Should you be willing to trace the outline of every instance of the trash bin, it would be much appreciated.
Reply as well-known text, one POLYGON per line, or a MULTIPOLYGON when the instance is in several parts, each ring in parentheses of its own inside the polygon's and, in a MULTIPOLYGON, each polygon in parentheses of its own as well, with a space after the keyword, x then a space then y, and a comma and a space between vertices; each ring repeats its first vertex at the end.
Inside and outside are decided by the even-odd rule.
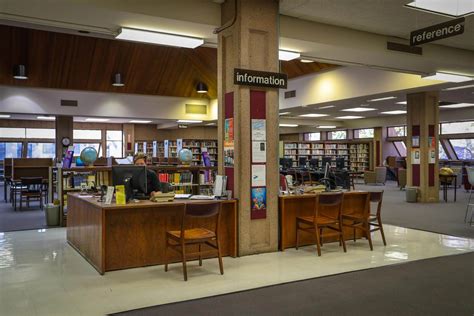
POLYGON ((45 210, 46 220, 47 226, 59 226, 59 213, 60 209, 59 205, 55 205, 50 203, 45 206, 45 210))
POLYGON ((405 188, 406 192, 406 202, 415 203, 417 202, 418 188, 419 187, 407 187, 405 188))

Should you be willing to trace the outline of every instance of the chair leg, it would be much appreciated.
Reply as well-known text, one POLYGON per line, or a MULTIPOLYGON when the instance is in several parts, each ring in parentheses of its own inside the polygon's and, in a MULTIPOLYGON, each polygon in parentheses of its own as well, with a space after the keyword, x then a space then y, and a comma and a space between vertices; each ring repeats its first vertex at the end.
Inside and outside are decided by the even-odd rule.
POLYGON ((186 259, 185 248, 185 244, 183 243, 181 243, 181 249, 182 259, 183 273, 184 281, 187 281, 187 272, 186 259))
POLYGON ((356 242, 356 228, 353 228, 353 241, 356 242))
POLYGON ((367 221, 364 225, 365 227, 367 238, 369 242, 370 250, 373 251, 372 239, 371 238, 370 226, 368 222, 367 221))
POLYGON ((166 239, 164 251, 164 268, 166 273, 168 270, 168 244, 169 246, 168 241, 169 243, 167 236, 166 239))
POLYGON ((298 250, 299 244, 299 234, 298 223, 296 223, 296 250, 298 250))
POLYGON ((323 236, 322 238, 323 232, 323 228, 320 228, 319 233, 320 231, 320 245, 323 246, 323 236))
POLYGON ((342 243, 343 248, 344 252, 347 252, 346 246, 344 238, 343 229, 342 221, 343 220, 339 221, 339 228, 340 232, 339 239, 340 243, 342 243))
POLYGON ((221 253, 220 246, 218 238, 216 238, 216 243, 218 255, 219 266, 221 275, 225 274, 224 273, 222 257, 221 253))
POLYGON ((202 266, 202 260, 201 247, 201 243, 198 244, 199 260, 199 266, 202 266))
POLYGON ((321 237, 320 239, 319 229, 316 225, 315 227, 316 239, 316 244, 317 248, 318 256, 321 256, 321 250, 320 241, 321 237))
MULTIPOLYGON (((377 218, 379 227, 381 234, 384 246, 386 246, 386 241, 383 228, 382 222, 380 217, 377 218)), ((370 229, 370 226, 369 227, 370 229)))

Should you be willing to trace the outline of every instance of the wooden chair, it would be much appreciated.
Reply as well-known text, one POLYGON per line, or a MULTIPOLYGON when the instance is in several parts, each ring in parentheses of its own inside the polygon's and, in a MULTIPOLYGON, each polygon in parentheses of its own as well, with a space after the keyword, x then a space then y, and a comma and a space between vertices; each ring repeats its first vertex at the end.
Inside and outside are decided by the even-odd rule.
POLYGON ((302 231, 316 235, 316 243, 318 256, 321 256, 322 237, 335 236, 335 235, 339 237, 339 244, 342 244, 344 252, 347 252, 343 234, 342 219, 343 193, 322 193, 315 196, 314 212, 313 216, 296 217, 296 249, 298 249, 299 243, 299 231, 302 231), (329 229, 333 232, 323 234, 323 229, 329 229))
POLYGON ((184 280, 187 281, 186 256, 198 256, 199 260, 199 265, 202 266, 202 255, 210 252, 214 253, 217 252, 220 270, 220 274, 224 274, 223 265, 219 243, 219 235, 218 237, 221 208, 221 203, 217 202, 208 202, 204 203, 189 203, 184 206, 180 230, 166 232, 165 263, 165 271, 168 271, 168 257, 167 252, 168 248, 173 249, 181 255, 182 260, 184 280), (210 217, 215 217, 215 229, 214 231, 204 228, 186 228, 188 221, 190 222, 192 218, 207 218, 210 217), (198 247, 198 252, 187 253, 186 246, 197 245, 198 247), (203 244, 213 248, 212 250, 205 252, 201 250, 203 244))
POLYGON ((43 178, 39 177, 22 177, 21 180, 20 201, 20 210, 22 210, 23 202, 25 200, 28 208, 31 200, 39 201, 41 210, 43 207, 43 192, 44 194, 43 185, 43 178))
POLYGON ((376 228, 371 229, 370 232, 380 231, 384 245, 386 246, 386 239, 385 239, 383 227, 381 217, 381 211, 383 196, 383 191, 379 191, 381 192, 370 192, 370 202, 375 203, 377 203, 377 209, 376 213, 370 212, 369 223, 370 226, 374 226, 376 228))
POLYGON ((343 212, 342 216, 343 226, 353 228, 354 234, 354 242, 356 229, 362 230, 367 238, 369 242, 370 249, 373 250, 373 248, 370 231, 370 197, 369 192, 351 192, 351 196, 347 196, 347 200, 343 204, 354 204, 348 199, 355 199, 359 198, 363 200, 361 207, 351 207, 349 213, 343 212))

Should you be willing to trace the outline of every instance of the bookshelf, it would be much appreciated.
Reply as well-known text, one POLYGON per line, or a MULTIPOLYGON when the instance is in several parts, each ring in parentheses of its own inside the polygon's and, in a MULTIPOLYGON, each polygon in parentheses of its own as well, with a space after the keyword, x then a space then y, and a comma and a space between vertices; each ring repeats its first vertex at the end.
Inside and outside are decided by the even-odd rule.
POLYGON ((336 158, 344 158, 346 168, 352 171, 363 171, 369 169, 371 165, 370 162, 370 142, 350 141, 338 141, 298 142, 295 141, 291 142, 283 142, 283 157, 293 159, 293 167, 299 167, 298 159, 301 157, 306 157, 307 161, 314 158, 319 160, 319 167, 322 168, 322 161, 323 157, 331 157, 331 166, 336 168, 336 158))

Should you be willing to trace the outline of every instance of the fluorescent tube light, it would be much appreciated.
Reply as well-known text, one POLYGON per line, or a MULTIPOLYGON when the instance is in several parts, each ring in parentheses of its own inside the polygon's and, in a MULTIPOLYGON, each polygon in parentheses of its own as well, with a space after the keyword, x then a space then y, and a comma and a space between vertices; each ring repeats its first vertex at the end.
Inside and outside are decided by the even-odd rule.
POLYGON ((292 113, 290 112, 283 112, 279 113, 279 115, 287 115, 292 113))
POLYGON ((300 59, 300 62, 305 63, 312 63, 316 61, 309 59, 308 59, 300 59))
POLYGON ((338 117, 335 118, 339 119, 360 119, 365 117, 362 116, 342 116, 338 117))
POLYGON ((328 105, 328 106, 319 107, 318 109, 326 109, 333 108, 336 106, 332 105, 328 105))
POLYGON ((117 39, 133 41, 138 42, 143 42, 156 44, 170 46, 190 48, 195 48, 204 44, 204 40, 203 39, 180 35, 157 32, 146 30, 135 29, 123 27, 119 29, 119 33, 116 37, 117 39))
POLYGON ((453 74, 440 72, 436 72, 436 73, 420 77, 423 79, 435 80, 451 82, 460 82, 474 80, 474 78, 462 75, 457 74, 453 74))
POLYGON ((10 118, 11 116, 12 115, 4 114, 0 114, 0 118, 10 118))
POLYGON ((466 15, 473 13, 474 7, 472 0, 458 0, 456 1, 452 0, 448 1, 434 0, 417 0, 404 5, 407 7, 413 9, 437 14, 448 15, 454 17, 466 15))
POLYGON ((325 117, 330 115, 327 114, 321 114, 313 113, 310 113, 306 114, 298 115, 301 117, 325 117))
POLYGON ((334 125, 321 125, 319 126, 318 127, 318 128, 325 129, 332 129, 337 127, 334 125))
POLYGON ((206 126, 214 126, 217 124, 215 123, 207 123, 206 126))
POLYGON ((204 121, 200 120, 188 120, 184 119, 182 120, 177 120, 177 123, 201 123, 204 121))
POLYGON ((461 86, 446 88, 442 90, 446 90, 445 91, 457 90, 461 89, 474 88, 474 85, 464 85, 466 86, 461 86))
POLYGON ((90 122, 105 122, 110 120, 107 118, 86 118, 85 121, 90 122))
POLYGON ((404 110, 391 110, 393 111, 388 111, 380 112, 380 114, 396 115, 401 114, 405 114, 408 112, 404 110))
POLYGON ((145 123, 150 123, 153 121, 149 120, 132 120, 128 122, 131 123, 142 123, 147 124, 145 123))
POLYGON ((294 52, 282 50, 279 50, 279 60, 282 60, 287 61, 295 59, 300 57, 300 53, 298 52, 294 52))
POLYGON ((460 108, 473 107, 474 105, 473 103, 456 103, 458 104, 441 105, 438 107, 443 108, 460 108))
POLYGON ((37 119, 40 120, 54 120, 57 118, 53 116, 37 116, 37 119))
POLYGON ((396 102, 396 104, 405 105, 407 105, 407 101, 399 101, 401 102, 396 102))
POLYGON ((353 112, 364 112, 378 110, 374 108, 362 107, 356 107, 354 108, 343 109, 340 111, 353 112))
POLYGON ((368 102, 374 102, 386 100, 395 99, 397 98, 394 96, 390 96, 388 97, 379 98, 368 100, 368 102))
POLYGON ((298 127, 298 125, 296 124, 279 124, 279 127, 298 127))

